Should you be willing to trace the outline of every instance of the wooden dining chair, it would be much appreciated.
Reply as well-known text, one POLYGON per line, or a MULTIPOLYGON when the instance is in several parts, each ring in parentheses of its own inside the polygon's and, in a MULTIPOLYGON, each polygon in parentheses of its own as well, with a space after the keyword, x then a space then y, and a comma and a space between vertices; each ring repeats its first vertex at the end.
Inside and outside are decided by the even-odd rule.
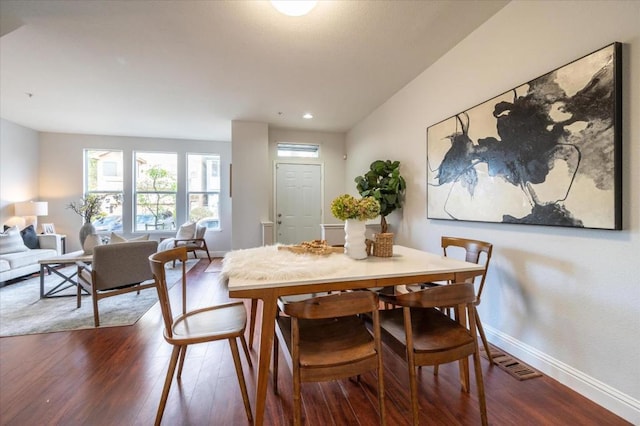
MULTIPOLYGON (((164 338, 173 348, 155 421, 155 425, 159 425, 161 421, 177 364, 179 359, 177 378, 180 379, 188 345, 227 339, 229 343, 248 421, 252 423, 252 414, 236 339, 240 339, 249 364, 251 363, 244 335, 246 324, 246 310, 242 301, 232 302, 202 308, 184 313, 176 317, 173 316, 166 279, 165 264, 169 262, 181 261, 183 266, 188 257, 187 248, 181 247, 159 252, 149 256, 148 261, 156 281, 164 325, 164 338)), ((185 268, 182 268, 182 284, 184 289, 186 283, 185 268)))
POLYGON ((301 383, 329 381, 352 377, 372 370, 377 371, 379 412, 380 423, 385 424, 386 420, 384 398, 384 389, 383 370, 378 311, 378 296, 371 292, 345 292, 319 297, 315 297, 282 305, 282 314, 276 320, 276 337, 274 341, 273 375, 274 379, 274 390, 277 395, 278 349, 282 345, 287 362, 292 370, 293 378, 293 391, 294 425, 301 425, 301 383), (370 314, 372 319, 373 336, 368 330, 359 314, 370 314))
MULTIPOLYGON (((481 297, 485 284, 486 276, 492 254, 492 244, 484 241, 455 237, 444 236, 440 238, 444 256, 458 257, 468 262, 478 264, 482 264, 484 268, 480 273, 474 272, 469 274, 465 282, 472 282, 477 284, 476 297, 474 304, 477 308, 481 301, 481 297), (460 251, 459 255, 456 251, 460 251)), ((475 310, 475 317, 478 330, 486 353, 490 363, 494 364, 489 345, 477 310, 475 310)), ((431 287, 448 283, 424 283, 417 285, 410 285, 405 287, 409 291, 414 291, 417 289, 431 287)), ((437 374, 437 366, 433 372, 437 374)))
POLYGON ((410 386, 413 424, 419 425, 418 389, 417 385, 416 370, 419 366, 442 364, 460 360, 462 390, 470 392, 467 358, 472 355, 475 369, 475 374, 482 425, 488 425, 484 388, 476 330, 474 307, 476 296, 472 282, 433 287, 403 294, 380 295, 380 299, 398 307, 379 311, 382 341, 407 362, 410 386), (457 320, 452 319, 441 310, 442 307, 451 307, 456 313, 457 320))
MULTIPOLYGON (((471 277, 466 281, 471 282, 479 280, 476 291, 476 298, 473 304, 477 307, 481 301, 481 297, 485 284, 487 272, 491 258, 493 248, 492 244, 487 242, 478 240, 454 237, 442 236, 441 243, 443 250, 444 256, 454 256, 453 251, 458 248, 464 251, 464 257, 465 261, 478 264, 483 263, 484 269, 481 275, 471 277)), ((476 308, 474 311, 475 321, 486 353, 490 363, 494 363, 482 324, 476 308)))

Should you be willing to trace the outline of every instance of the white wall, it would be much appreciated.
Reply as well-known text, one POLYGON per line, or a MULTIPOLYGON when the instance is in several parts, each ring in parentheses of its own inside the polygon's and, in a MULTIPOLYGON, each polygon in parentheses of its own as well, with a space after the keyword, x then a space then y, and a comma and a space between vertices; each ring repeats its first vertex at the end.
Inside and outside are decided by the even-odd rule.
POLYGON ((262 245, 262 235, 261 222, 269 219, 270 181, 270 173, 268 147, 268 127, 266 123, 239 121, 232 121, 232 149, 233 177, 232 204, 233 218, 232 249, 256 247, 262 245))
POLYGON ((389 158, 402 161, 401 170, 408 182, 407 199, 397 230, 400 243, 439 253, 441 235, 463 236, 491 241, 495 246, 486 292, 479 310, 491 340, 501 347, 636 424, 640 424, 640 206, 640 153, 638 147, 640 136, 640 1, 543 2, 516 1, 509 4, 348 133, 345 187, 353 193, 351 179, 365 171, 372 160, 389 158), (623 42, 623 200, 624 231, 608 231, 426 220, 426 131, 427 127, 615 41, 623 42))
MULTIPOLYGON (((48 201, 46 198, 38 199, 38 169, 39 157, 38 132, 24 127, 4 119, 0 119, 0 225, 13 218, 14 214, 14 203, 27 200, 48 201)), ((38 223, 47 222, 46 217, 40 217, 38 223)))
MULTIPOLYGON (((121 149, 124 154, 124 161, 132 161, 133 150, 164 151, 175 152, 181 155, 188 153, 213 153, 221 155, 221 176, 220 211, 221 231, 208 231, 205 236, 209 249, 213 254, 223 253, 231 249, 231 205, 229 195, 229 163, 231 156, 231 147, 229 142, 225 142, 110 136, 49 133, 41 133, 39 146, 40 156, 39 192, 43 200, 49 201, 49 215, 45 220, 55 224, 56 232, 67 235, 66 247, 68 251, 80 250, 78 231, 82 224, 81 217, 65 207, 71 202, 79 200, 83 193, 83 150, 87 148, 121 149)), ((162 236, 169 237, 175 235, 175 231, 153 233, 152 238, 157 239, 162 236)), ((125 186, 125 199, 132 197, 130 189, 125 186)), ((179 173, 186 173, 184 164, 179 164, 179 173)), ((178 225, 187 219, 178 217, 178 225)), ((132 180, 131 176, 125 175, 124 180, 132 180)), ((178 203, 184 203, 185 199, 178 199, 178 203)))

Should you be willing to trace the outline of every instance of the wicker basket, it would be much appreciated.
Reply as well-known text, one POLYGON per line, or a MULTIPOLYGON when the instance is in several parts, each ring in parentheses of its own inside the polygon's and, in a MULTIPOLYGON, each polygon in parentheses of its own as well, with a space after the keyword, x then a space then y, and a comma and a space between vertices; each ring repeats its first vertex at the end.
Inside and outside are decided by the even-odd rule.
POLYGON ((382 257, 391 257, 393 254, 393 241, 394 233, 380 233, 375 235, 375 241, 373 245, 373 256, 382 257))

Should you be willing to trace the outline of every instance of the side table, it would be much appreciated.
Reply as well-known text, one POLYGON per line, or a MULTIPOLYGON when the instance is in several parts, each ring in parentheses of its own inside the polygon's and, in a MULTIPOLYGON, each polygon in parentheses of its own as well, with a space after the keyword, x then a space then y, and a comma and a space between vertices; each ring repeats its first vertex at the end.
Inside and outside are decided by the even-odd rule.
POLYGON ((76 276, 77 270, 76 268, 73 273, 66 275, 56 268, 63 266, 73 265, 80 261, 89 264, 92 260, 92 255, 87 255, 82 251, 76 251, 59 256, 43 259, 39 261, 40 267, 40 298, 61 297, 75 296, 77 294, 69 295, 60 295, 59 293, 64 290, 78 285, 76 276), (51 289, 45 292, 44 283, 45 272, 53 273, 64 280, 58 283, 51 289))

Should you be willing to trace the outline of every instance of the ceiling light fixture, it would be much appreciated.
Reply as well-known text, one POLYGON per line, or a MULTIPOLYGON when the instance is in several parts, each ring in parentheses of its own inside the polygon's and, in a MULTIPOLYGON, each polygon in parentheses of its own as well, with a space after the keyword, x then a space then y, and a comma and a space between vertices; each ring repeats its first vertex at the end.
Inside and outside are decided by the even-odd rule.
POLYGON ((310 113, 305 113, 303 116, 304 119, 312 119, 313 117, 314 116, 310 113))
POLYGON ((272 5, 280 12, 286 15, 291 16, 302 16, 307 14, 316 6, 317 0, 271 0, 272 5))

